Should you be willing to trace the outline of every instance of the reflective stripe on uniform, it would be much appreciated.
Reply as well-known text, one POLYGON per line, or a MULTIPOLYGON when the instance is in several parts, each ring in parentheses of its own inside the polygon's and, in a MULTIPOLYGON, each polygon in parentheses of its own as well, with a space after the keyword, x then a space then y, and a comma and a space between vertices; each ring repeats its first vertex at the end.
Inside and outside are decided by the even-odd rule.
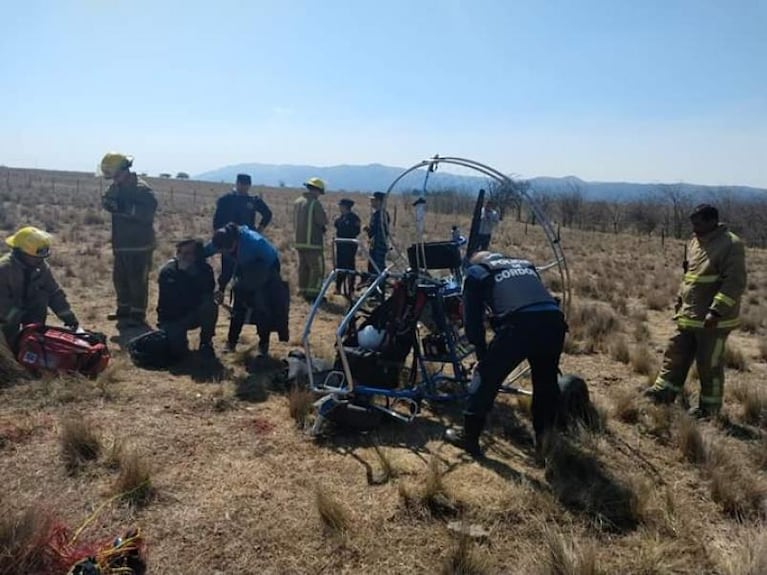
MULTIPOLYGON (((700 320, 695 320, 687 318, 677 318, 677 325, 681 328, 704 328, 704 321, 700 320)), ((721 320, 717 323, 716 328, 725 329, 734 328, 739 326, 740 322, 739 317, 734 319, 726 320, 721 320)))
POLYGON ((737 301, 721 292, 719 292, 713 297, 714 301, 719 302, 731 307, 735 305, 737 301))
POLYGON ((716 275, 701 275, 690 273, 686 273, 684 276, 684 283, 702 283, 704 284, 709 283, 714 283, 720 280, 720 276, 716 275))
POLYGON ((658 377, 655 382, 653 386, 654 389, 667 389, 677 393, 681 392, 683 386, 674 384, 660 377, 658 377))
POLYGON ((710 360, 710 364, 712 368, 716 368, 720 365, 720 361, 722 357, 724 351, 724 347, 725 339, 720 337, 719 339, 718 337, 714 346, 710 360))
POLYGON ((719 397, 715 396, 701 395, 699 398, 699 402, 702 404, 718 406, 721 406, 722 402, 722 398, 720 395, 719 397))

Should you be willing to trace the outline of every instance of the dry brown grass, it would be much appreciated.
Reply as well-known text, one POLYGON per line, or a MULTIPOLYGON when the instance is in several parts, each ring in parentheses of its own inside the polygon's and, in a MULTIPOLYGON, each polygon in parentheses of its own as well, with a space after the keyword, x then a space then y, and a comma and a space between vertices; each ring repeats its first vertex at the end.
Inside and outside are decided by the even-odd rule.
POLYGON ((634 424, 638 422, 639 418, 639 410, 637 392, 630 390, 626 390, 620 392, 613 400, 613 412, 615 418, 625 423, 634 424))
POLYGON ((686 460, 695 465, 704 465, 708 460, 708 450, 700 429, 696 421, 690 417, 686 416, 680 417, 676 427, 676 439, 679 448, 686 460))
POLYGON ((566 440, 554 440, 546 456, 546 478, 557 497, 566 507, 583 514, 601 528, 619 531, 634 529, 641 519, 640 514, 641 505, 632 489, 606 469, 594 452, 588 452, 566 440))
POLYGON ((333 496, 325 488, 318 488, 315 493, 315 504, 320 519, 322 523, 331 533, 338 534, 345 534, 351 526, 351 520, 350 515, 346 508, 333 496))
POLYGON ((649 347, 644 344, 637 344, 631 354, 631 366, 635 373, 648 376, 655 372, 657 369, 657 364, 656 359, 649 347))
POLYGON ((759 347, 759 357, 761 361, 767 363, 767 338, 763 338, 760 340, 759 347))
POLYGON ((728 341, 726 344, 722 360, 726 368, 735 370, 740 372, 744 372, 748 370, 748 362, 746 356, 736 344, 728 341))
POLYGON ((761 426, 767 426, 767 392, 762 385, 750 383, 738 383, 733 386, 733 396, 741 403, 743 410, 743 420, 750 425, 761 426))
POLYGON ((113 488, 115 495, 119 495, 121 499, 134 506, 139 507, 143 506, 150 502, 156 493, 151 478, 151 469, 149 463, 145 457, 135 450, 123 450, 118 453, 119 461, 119 473, 113 488))
POLYGON ((0 572, 4 575, 30 575, 41 572, 44 566, 44 557, 41 551, 44 547, 52 526, 52 521, 49 515, 36 507, 30 508, 24 512, 19 514, 14 513, 8 506, 0 505, 0 572))
POLYGON ((68 471, 72 474, 89 462, 98 459, 101 453, 101 436, 90 421, 78 416, 70 417, 63 421, 61 428, 60 441, 62 458, 68 471))
POLYGON ((474 545, 469 537, 462 536, 446 558, 440 571, 441 575, 483 575, 491 573, 490 563, 485 555, 478 552, 474 545))
POLYGON ((439 460, 433 456, 430 460, 426 475, 421 485, 415 488, 402 483, 398 487, 399 495, 406 512, 418 514, 427 513, 430 517, 441 518, 455 516, 460 510, 460 506, 452 492, 446 485, 443 478, 443 474, 439 460))
POLYGON ((767 535, 763 532, 760 534, 749 536, 724 563, 723 568, 724 575, 762 575, 767 573, 767 535))
POLYGON ((711 495, 713 500, 718 503, 725 513, 740 521, 767 519, 767 479, 761 474, 756 474, 742 464, 722 442, 712 444, 709 450, 709 459, 707 468, 711 486, 711 495))
POLYGON ((315 398, 311 391, 295 386, 290 391, 288 395, 288 400, 289 414, 299 427, 305 426, 312 411, 315 398))
POLYGON ((539 574, 544 575, 600 575, 606 573, 598 567, 596 548, 593 544, 579 545, 572 534, 566 535, 560 531, 546 527, 544 531, 545 557, 539 574))
MULTIPOLYGON (((535 466, 529 446, 489 430, 490 458, 486 464, 471 463, 460 451, 443 447, 442 433, 451 413, 428 405, 413 425, 391 424, 374 441, 346 433, 315 442, 295 430, 284 395, 271 393, 257 404, 237 396, 234 375, 244 373, 249 353, 220 356, 227 370, 220 386, 197 382, 194 374, 140 371, 131 365, 111 371, 95 382, 70 377, 0 388, 0 477, 11 518, 39 501, 77 524, 119 476, 130 450, 121 448, 124 439, 140 446, 151 462, 151 483, 162 486, 156 503, 138 509, 114 504, 93 524, 94 536, 109 539, 134 522, 143 528, 150 544, 150 570, 167 575, 215 572, 324 573, 470 571, 465 552, 488 561, 486 572, 536 572, 544 525, 571 538, 564 555, 587 555, 595 542, 599 570, 609 573, 718 573, 719 548, 729 550, 761 529, 753 495, 739 499, 718 488, 714 502, 709 463, 691 464, 678 446, 679 406, 656 409, 634 393, 646 379, 619 361, 626 356, 617 340, 623 334, 630 346, 645 345, 657 359, 673 328, 669 310, 648 311, 646 296, 674 293, 682 244, 668 238, 664 248, 658 238, 562 230, 563 244, 577 286, 568 349, 576 354, 563 357, 562 371, 584 374, 595 400, 614 407, 617 423, 605 434, 576 434, 580 463, 561 465, 553 490, 535 466), (62 473, 57 425, 75 408, 97 421, 106 438, 100 466, 70 477, 62 473), (316 485, 327 486, 353 518, 345 537, 323 537, 314 501, 316 485), (493 529, 488 544, 463 548, 444 527, 444 517, 460 517, 493 529), (636 517, 636 530, 615 537, 609 515, 636 517), (592 480, 594 468, 626 489, 618 494, 592 480), (646 269, 642 280, 626 279, 624 269, 646 269), (561 479, 568 470, 584 471, 585 481, 561 479), (366 482, 369 468, 381 473, 382 481, 366 482), (433 476, 425 463, 434 456, 440 461, 433 476)), ((9 231, 22 223, 49 225, 56 233, 56 257, 50 260, 84 326, 108 334, 117 364, 124 358, 115 326, 104 319, 114 308, 108 226, 98 204, 98 179, 82 174, 78 192, 73 175, 56 174, 56 194, 50 192, 50 173, 12 171, 9 191, 0 167, 0 225, 9 231)), ((209 236, 213 203, 230 185, 151 180, 160 201, 156 266, 173 251, 173 241, 183 235, 209 236)), ((767 341, 764 330, 767 295, 767 253, 749 249, 748 264, 752 286, 745 314, 763 321, 731 338, 750 360, 749 370, 737 374, 738 383, 757 386, 767 379, 767 341)), ((767 472, 767 444, 736 439, 731 428, 702 423, 707 446, 722 441, 732 458, 721 473, 739 493, 756 493, 757 478, 767 472)), ((296 255, 291 249, 291 204, 298 190, 260 190, 276 216, 266 235, 280 248, 285 277, 295 282, 296 255)), ((530 225, 527 235, 512 218, 505 218, 493 247, 543 262, 549 257, 539 228, 530 225)), ((332 360, 332 340, 339 317, 327 310, 318 315, 315 348, 332 360)), ((296 297, 291 303, 293 343, 273 342, 272 355, 279 359, 295 347, 309 307, 296 297)), ((429 239, 439 240, 453 222, 467 230, 466 215, 428 212, 429 239)), ((399 210, 395 235, 403 247, 415 236, 407 198, 393 198, 399 210)), ((330 193, 321 199, 332 218, 339 194, 330 193)), ((215 344, 222 346, 228 318, 222 313, 215 344)), ((245 328, 242 350, 256 342, 252 328, 245 328)), ((727 408, 741 420, 741 405, 728 396, 727 408)), ((513 401, 502 397, 496 407, 500 418, 513 401)), ((156 273, 151 274, 150 308, 156 301, 156 273)), ((357 206, 363 221, 369 216, 362 197, 357 206)))
POLYGON ((610 358, 623 364, 628 364, 631 360, 630 350, 627 339, 622 334, 621 336, 616 337, 609 347, 610 358))

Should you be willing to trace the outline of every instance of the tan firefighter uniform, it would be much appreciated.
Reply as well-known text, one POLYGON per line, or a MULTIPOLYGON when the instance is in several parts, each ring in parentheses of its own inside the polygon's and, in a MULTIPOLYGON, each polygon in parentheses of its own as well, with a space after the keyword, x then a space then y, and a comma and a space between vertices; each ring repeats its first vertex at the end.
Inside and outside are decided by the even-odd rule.
POLYGON ((43 262, 37 268, 28 268, 15 257, 9 254, 0 258, 0 330, 10 345, 16 338, 22 325, 46 322, 48 307, 64 322, 69 323, 76 322, 64 292, 55 280, 47 263, 43 262))
POLYGON ((295 247, 297 251, 299 263, 298 274, 298 288, 299 294, 307 298, 314 298, 319 294, 325 273, 323 246, 324 235, 328 222, 326 214, 320 202, 312 192, 307 191, 294 203, 294 211, 295 247))
POLYGON ((145 317, 148 301, 148 281, 155 244, 154 219, 157 207, 157 201, 151 187, 131 173, 127 182, 121 185, 114 183, 109 187, 103 198, 103 207, 112 214, 112 245, 114 256, 113 280, 117 296, 117 316, 145 317))
POLYGON ((665 353, 662 369, 653 388, 667 390, 674 395, 682 391, 690 367, 695 360, 700 380, 700 408, 715 412, 722 406, 724 375, 723 354, 726 340, 730 332, 739 325, 740 300, 746 285, 745 248, 741 240, 721 223, 716 229, 702 237, 693 237, 688 246, 689 265, 680 288, 675 318, 678 331, 672 336, 665 353), (710 311, 719 318, 716 328, 704 328, 704 319, 710 311))

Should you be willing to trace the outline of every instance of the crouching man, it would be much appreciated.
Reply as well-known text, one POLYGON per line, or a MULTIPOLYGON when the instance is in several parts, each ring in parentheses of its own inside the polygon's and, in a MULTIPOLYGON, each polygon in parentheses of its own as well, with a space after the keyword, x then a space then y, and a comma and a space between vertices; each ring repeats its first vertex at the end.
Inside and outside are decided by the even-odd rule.
POLYGON ((481 456, 479 440, 486 418, 505 379, 525 358, 530 363, 533 388, 532 412, 536 443, 536 456, 542 455, 543 436, 555 426, 559 401, 558 366, 567 327, 557 302, 544 286, 534 266, 530 262, 484 251, 472 256, 463 291, 466 333, 469 340, 476 348, 478 362, 470 388, 463 429, 449 429, 445 435, 448 441, 462 447, 474 457, 481 456), (485 310, 489 310, 489 319, 495 334, 488 347, 485 338, 485 310))
POLYGON ((218 317, 218 307, 214 301, 215 283, 213 268, 205 261, 203 243, 193 238, 177 243, 176 254, 162 269, 159 275, 158 327, 166 333, 171 354, 177 359, 189 353, 188 334, 190 330, 200 329, 199 352, 210 359, 216 357, 212 342, 218 317))
POLYGON ((22 326, 34 323, 45 324, 47 317, 47 311, 49 307, 66 326, 74 329, 78 327, 79 323, 68 302, 65 294, 55 279, 46 261, 50 254, 51 236, 46 232, 33 227, 24 227, 6 240, 6 244, 12 249, 11 253, 0 258, 0 329, 10 347, 14 348, 22 326))

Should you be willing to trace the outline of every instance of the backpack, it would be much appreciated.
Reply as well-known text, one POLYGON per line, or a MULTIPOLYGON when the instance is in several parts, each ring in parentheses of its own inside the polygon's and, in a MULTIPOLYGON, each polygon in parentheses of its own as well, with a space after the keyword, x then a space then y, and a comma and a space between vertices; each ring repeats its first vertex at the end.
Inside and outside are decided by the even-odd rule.
POLYGON ((133 338, 128 344, 128 350, 132 360, 138 367, 150 369, 163 369, 168 367, 174 362, 166 332, 162 330, 154 330, 133 338))
POLYGON ((47 326, 42 324, 30 324, 23 327, 18 339, 16 356, 19 363, 35 374, 39 374, 45 371, 59 373, 79 373, 93 378, 106 369, 110 359, 110 354, 106 344, 106 338, 104 334, 86 331, 78 331, 62 327, 47 326))

